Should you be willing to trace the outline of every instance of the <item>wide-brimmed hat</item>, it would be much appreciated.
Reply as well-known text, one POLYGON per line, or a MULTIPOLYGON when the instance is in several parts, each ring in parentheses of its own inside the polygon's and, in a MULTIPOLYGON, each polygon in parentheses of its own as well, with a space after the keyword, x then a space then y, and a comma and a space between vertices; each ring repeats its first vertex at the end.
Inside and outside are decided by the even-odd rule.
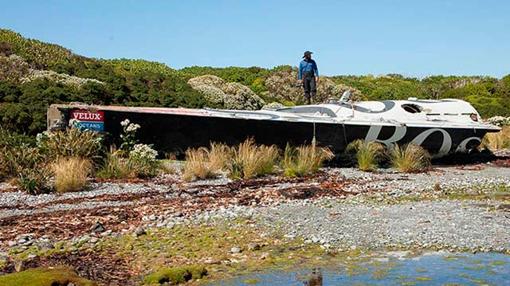
POLYGON ((303 57, 304 58, 311 55, 312 54, 314 54, 310 51, 305 51, 303 57))

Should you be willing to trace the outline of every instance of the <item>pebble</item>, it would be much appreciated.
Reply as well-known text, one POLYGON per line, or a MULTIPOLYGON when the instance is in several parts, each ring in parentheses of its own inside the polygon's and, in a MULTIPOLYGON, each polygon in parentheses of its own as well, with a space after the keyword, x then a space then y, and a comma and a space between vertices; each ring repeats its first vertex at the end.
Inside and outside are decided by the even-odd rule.
POLYGON ((145 228, 142 227, 138 227, 135 231, 134 233, 136 237, 141 236, 146 234, 146 232, 145 228))
POLYGON ((231 253, 234 254, 241 253, 242 251, 240 247, 232 247, 230 250, 231 253))
POLYGON ((106 230, 104 226, 99 222, 96 222, 90 229, 91 232, 97 233, 101 233, 105 231, 106 230))

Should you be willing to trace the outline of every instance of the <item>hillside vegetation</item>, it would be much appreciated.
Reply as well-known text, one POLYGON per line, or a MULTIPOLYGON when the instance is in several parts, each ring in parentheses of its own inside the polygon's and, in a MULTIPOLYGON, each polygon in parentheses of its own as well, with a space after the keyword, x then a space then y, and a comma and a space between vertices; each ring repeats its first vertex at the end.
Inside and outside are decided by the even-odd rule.
MULTIPOLYGON (((295 80, 297 71, 295 67, 281 66, 270 69, 255 67, 234 67, 218 68, 194 66, 177 70, 160 63, 141 60, 121 59, 107 60, 84 57, 60 46, 26 38, 10 30, 0 29, 0 124, 3 128, 20 133, 35 134, 45 129, 46 110, 49 104, 77 101, 87 103, 147 106, 182 107, 203 107, 245 109, 257 109, 268 103, 276 102, 291 105, 303 103, 302 93, 295 80)), ((479 76, 433 76, 422 79, 406 78, 396 73, 383 76, 335 76, 322 78, 319 87, 318 102, 340 96, 343 91, 350 90, 359 99, 404 99, 409 97, 428 98, 459 98, 471 102, 485 118, 496 115, 510 116, 510 74, 501 79, 479 76)))

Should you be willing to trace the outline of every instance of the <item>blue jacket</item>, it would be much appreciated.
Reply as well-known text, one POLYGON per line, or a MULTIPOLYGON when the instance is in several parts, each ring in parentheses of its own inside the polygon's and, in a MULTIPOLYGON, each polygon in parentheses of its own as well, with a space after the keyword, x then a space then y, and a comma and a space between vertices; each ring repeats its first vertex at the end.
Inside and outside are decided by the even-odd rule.
POLYGON ((299 79, 301 80, 305 72, 312 72, 315 74, 313 75, 317 77, 320 75, 319 74, 316 62, 312 59, 310 60, 305 60, 301 61, 299 65, 298 78, 299 79))

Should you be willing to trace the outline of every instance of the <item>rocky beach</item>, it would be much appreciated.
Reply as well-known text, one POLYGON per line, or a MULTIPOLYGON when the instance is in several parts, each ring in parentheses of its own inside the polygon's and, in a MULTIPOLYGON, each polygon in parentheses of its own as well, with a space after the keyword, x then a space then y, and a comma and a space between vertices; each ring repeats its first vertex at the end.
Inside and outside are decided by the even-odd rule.
POLYGON ((222 276, 212 272, 212 277, 237 275, 233 263, 250 265, 251 259, 260 260, 260 256, 270 255, 274 245, 284 248, 285 256, 300 249, 310 251, 309 258, 331 253, 391 250, 441 250, 457 252, 510 252, 510 168, 504 167, 504 159, 494 162, 466 165, 436 166, 426 173, 403 174, 390 169, 369 173, 350 168, 324 168, 314 176, 291 179, 274 176, 238 181, 222 178, 188 183, 181 180, 179 173, 163 175, 151 180, 113 181, 94 181, 86 191, 56 194, 29 195, 6 183, 1 185, 0 200, 0 262, 4 271, 29 267, 62 264, 73 266, 81 276, 93 279, 104 285, 136 285, 144 274, 143 264, 134 257, 129 259, 122 255, 113 241, 129 237, 137 238, 156 233, 154 239, 173 244, 168 235, 185 227, 192 243, 194 228, 199 234, 203 228, 237 229, 240 223, 246 233, 221 247, 225 252, 218 256, 206 257, 190 253, 180 262, 209 263, 225 267, 222 276), (256 256, 239 258, 240 253, 248 249, 256 256), (98 261, 104 263, 95 270, 98 261))

